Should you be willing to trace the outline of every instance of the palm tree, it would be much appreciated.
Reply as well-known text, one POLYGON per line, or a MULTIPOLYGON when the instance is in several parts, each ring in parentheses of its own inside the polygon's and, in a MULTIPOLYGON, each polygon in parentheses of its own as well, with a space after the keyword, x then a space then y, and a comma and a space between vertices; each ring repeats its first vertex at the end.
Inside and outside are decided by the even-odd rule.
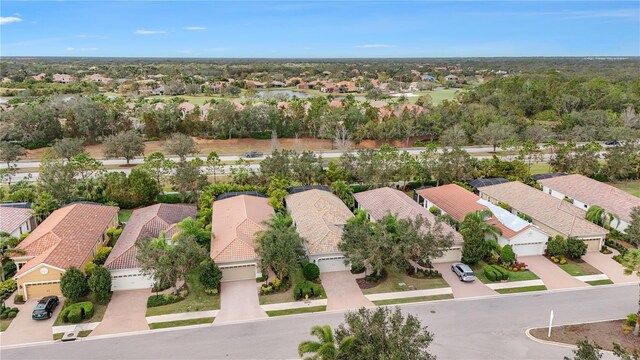
POLYGON ((619 218, 616 214, 612 213, 606 213, 602 207, 596 205, 592 205, 587 211, 585 215, 585 219, 595 224, 606 228, 610 227, 610 224, 615 220, 619 220, 619 218))
POLYGON ((25 251, 16 247, 19 242, 18 239, 5 232, 0 232, 0 278, 3 283, 5 279, 4 265, 5 261, 9 260, 9 257, 14 254, 19 255, 25 254, 25 251))
POLYGON ((491 211, 484 209, 486 210, 480 210, 466 215, 464 221, 460 224, 461 229, 464 228, 466 221, 470 221, 474 222, 478 224, 485 239, 489 239, 496 240, 502 235, 502 231, 496 226, 488 223, 485 221, 492 217, 491 211))
MULTIPOLYGON (((637 271, 637 274, 640 278, 640 249, 628 249, 625 253, 622 260, 622 264, 625 268, 625 273, 630 275, 633 271, 637 271)), ((633 333, 636 336, 640 336, 640 297, 639 295, 638 305, 638 309, 637 314, 638 316, 633 333)))
POLYGON ((353 337, 347 337, 336 347, 335 338, 332 329, 329 325, 324 325, 322 326, 313 326, 311 330, 311 334, 317 337, 319 341, 304 341, 299 344, 298 351, 299 355, 302 356, 309 353, 313 353, 312 356, 303 358, 306 360, 335 360, 349 348, 353 341, 353 337))

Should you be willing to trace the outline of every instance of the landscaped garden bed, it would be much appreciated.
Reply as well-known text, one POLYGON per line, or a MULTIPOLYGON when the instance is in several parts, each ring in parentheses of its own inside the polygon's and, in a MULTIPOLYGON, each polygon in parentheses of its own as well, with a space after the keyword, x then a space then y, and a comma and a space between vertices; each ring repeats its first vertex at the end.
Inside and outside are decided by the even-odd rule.
POLYGON ((313 270, 307 270, 314 272, 305 277, 303 267, 296 268, 296 271, 291 274, 283 281, 277 278, 268 283, 262 285, 259 290, 259 302, 261 305, 291 302, 304 299, 306 294, 311 299, 325 299, 326 295, 319 279, 319 270, 315 264, 308 264, 304 266, 315 267, 313 270))
POLYGON ((619 344, 629 352, 640 351, 640 342, 637 337, 630 333, 623 333, 622 327, 626 320, 615 320, 611 321, 553 327, 551 333, 551 337, 548 337, 548 328, 539 328, 530 330, 530 334, 538 339, 563 343, 572 345, 576 345, 578 342, 586 339, 594 342, 604 350, 613 350, 613 343, 615 342, 619 344))
POLYGON ((19 311, 19 309, 15 307, 10 307, 0 306, 0 332, 2 332, 6 330, 9 326, 12 321, 17 315, 19 311))
MULTIPOLYGON (((196 268, 188 275, 186 285, 187 292, 182 294, 185 296, 176 295, 182 299, 180 299, 160 306, 148 307, 145 316, 153 316, 178 313, 213 310, 220 309, 220 295, 210 295, 206 293, 204 288, 199 279, 201 269, 196 268)), ((165 300, 149 300, 153 303, 156 301, 160 302, 165 300)), ((149 298, 157 296, 153 295, 149 298)))
POLYGON ((405 271, 397 269, 394 267, 390 266, 385 268, 386 276, 374 282, 367 282, 366 279, 357 279, 359 285, 365 295, 370 294, 396 292, 429 289, 444 288, 449 287, 448 283, 440 277, 428 277, 420 278, 410 275, 405 271))
POLYGON ((53 325, 54 326, 96 322, 100 322, 104 316, 108 304, 102 304, 89 301, 88 297, 76 303, 70 304, 65 302, 53 325))
POLYGON ((534 280, 538 280, 540 278, 527 268, 527 264, 520 262, 516 262, 509 266, 503 266, 496 264, 490 265, 483 261, 482 261, 473 267, 477 279, 486 284, 504 282, 513 282, 534 280), (500 277, 497 276, 499 273, 500 277))
POLYGON ((572 276, 579 276, 594 275, 603 274, 599 270, 594 267, 586 262, 582 260, 578 260, 566 259, 566 264, 557 264, 560 268, 572 276))

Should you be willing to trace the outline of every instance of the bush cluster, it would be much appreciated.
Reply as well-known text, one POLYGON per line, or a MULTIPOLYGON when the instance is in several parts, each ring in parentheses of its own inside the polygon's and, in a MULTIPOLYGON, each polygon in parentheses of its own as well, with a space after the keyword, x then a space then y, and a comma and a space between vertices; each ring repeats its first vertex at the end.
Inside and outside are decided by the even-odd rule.
POLYGON ((17 289, 17 285, 16 280, 12 279, 8 279, 0 284, 0 299, 6 299, 12 293, 17 289))
POLYGON ((260 295, 266 295, 278 292, 285 291, 289 288, 290 284, 287 279, 281 280, 276 277, 271 282, 261 285, 260 290, 260 295))
POLYGON ((304 299, 307 294, 309 298, 313 298, 322 295, 322 291, 320 286, 310 281, 303 281, 296 284, 294 291, 294 296, 296 300, 304 299))
POLYGON ((320 270, 318 266, 316 264, 312 263, 308 263, 304 265, 303 270, 303 274, 306 280, 312 281, 316 280, 319 276, 320 274, 320 270))
POLYGON ((99 249, 94 257, 93 262, 97 265, 103 265, 106 261, 112 250, 112 248, 110 247, 103 247, 99 249))
POLYGON ((433 269, 422 269, 418 268, 417 270, 412 267, 411 267, 406 270, 407 275, 416 277, 421 278, 440 278, 443 276, 437 270, 433 269))
POLYGON ((546 252, 548 256, 557 257, 555 258, 567 257, 578 260, 585 254, 587 250, 587 246, 583 241, 573 237, 566 239, 561 236, 556 236, 556 237, 548 241, 547 246, 546 252))
POLYGON ((0 319, 5 319, 9 318, 10 319, 15 318, 17 314, 19 311, 19 309, 15 307, 11 308, 11 307, 0 306, 0 319))
POLYGON ((605 245, 612 248, 616 249, 620 254, 624 254, 626 252, 626 248, 620 244, 612 240, 608 239, 605 240, 605 245))
POLYGON ((172 294, 164 294, 162 295, 153 295, 148 298, 147 303, 148 308, 161 306, 170 304, 178 302, 183 300, 183 297, 172 294))
POLYGON ((508 280, 509 276, 509 271, 497 265, 488 265, 483 268, 483 271, 488 280, 493 281, 499 281, 508 280))
POLYGON ((632 313, 628 315, 626 319, 626 324, 629 326, 633 327, 636 325, 637 319, 637 315, 636 313, 632 313))
POLYGON ((560 257, 551 256, 550 259, 555 263, 560 263, 558 264, 562 265, 566 264, 567 261, 565 257, 564 256, 560 257))
POLYGON ((84 319, 89 319, 93 316, 94 308, 93 302, 88 301, 72 304, 67 306, 61 311, 60 315, 61 319, 65 322, 76 323, 80 323, 84 319))
POLYGON ((222 272, 212 259, 208 259, 200 265, 201 271, 199 279, 204 288, 204 292, 210 295, 214 295, 219 292, 220 284, 222 277, 222 272))

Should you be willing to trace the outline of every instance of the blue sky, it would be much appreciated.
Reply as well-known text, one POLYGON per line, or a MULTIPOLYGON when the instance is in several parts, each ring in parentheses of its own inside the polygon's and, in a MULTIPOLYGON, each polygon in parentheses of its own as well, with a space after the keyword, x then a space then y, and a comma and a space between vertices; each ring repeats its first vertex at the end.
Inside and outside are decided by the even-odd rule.
POLYGON ((262 2, 252 1, 230 2, 202 1, 198 2, 106 1, 3 1, 0 10, 0 54, 4 56, 107 56, 160 57, 433 57, 484 56, 640 56, 640 1, 549 1, 537 2, 503 1, 498 2, 462 1, 445 2, 295 1, 262 2))

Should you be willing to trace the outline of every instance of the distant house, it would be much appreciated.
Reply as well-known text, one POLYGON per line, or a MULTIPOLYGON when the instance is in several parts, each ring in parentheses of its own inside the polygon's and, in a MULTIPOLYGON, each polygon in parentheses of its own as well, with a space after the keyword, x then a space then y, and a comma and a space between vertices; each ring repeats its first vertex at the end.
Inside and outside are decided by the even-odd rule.
POLYGON ((488 209, 492 215, 486 219, 486 222, 499 228, 503 234, 497 239, 500 246, 511 245, 517 256, 540 255, 544 253, 549 235, 539 228, 504 209, 488 202, 471 192, 455 184, 417 190, 418 199, 427 210, 434 206, 446 214, 450 214, 457 222, 462 222, 467 214, 488 209))
POLYGON ((619 218, 613 220, 609 226, 619 231, 623 231, 628 227, 631 220, 631 210, 635 207, 640 207, 640 198, 634 196, 613 186, 601 182, 578 174, 574 174, 563 176, 557 176, 539 180, 538 181, 544 192, 556 198, 561 199, 568 198, 573 205, 581 209, 586 210, 593 205, 601 206, 607 214, 614 214, 619 218))
POLYGON ((137 242, 145 238, 158 238, 163 231, 169 239, 180 231, 176 224, 189 217, 196 218, 196 206, 176 204, 158 204, 134 210, 118 240, 112 250, 104 265, 110 272, 112 276, 112 291, 151 288, 154 284, 151 278, 143 276, 137 260, 137 242))
POLYGON ((2 206, 0 209, 0 232, 5 232, 9 234, 13 237, 18 238, 23 234, 31 232, 36 226, 36 220, 30 208, 25 208, 2 206))
POLYGON ((210 256, 220 268, 223 274, 222 281, 247 280, 254 280, 262 275, 258 256, 256 252, 257 245, 256 240, 257 232, 268 229, 264 222, 271 219, 275 214, 266 197, 242 194, 218 200, 213 203, 211 252, 210 256))
POLYGON ((65 83, 69 83, 73 82, 73 79, 71 75, 65 74, 53 74, 52 79, 53 82, 65 83))
POLYGON ((420 80, 425 81, 429 81, 434 82, 438 80, 434 77, 435 76, 425 74, 420 76, 420 80))
POLYGON ((46 76, 46 74, 45 73, 41 73, 39 74, 31 77, 36 81, 44 81, 46 76))
POLYGON ((322 189, 312 189, 290 194, 285 197, 286 207, 290 212, 298 232, 303 239, 303 245, 309 257, 310 261, 317 264, 322 272, 347 271, 351 268, 349 264, 345 264, 345 256, 338 250, 338 245, 341 241, 343 228, 346 223, 353 215, 347 207, 340 199, 330 192, 322 189))
POLYGON ((193 104, 188 102, 184 102, 180 104, 179 103, 178 108, 182 111, 183 115, 184 115, 188 114, 194 111, 196 107, 197 106, 193 104))
POLYGON ((533 223, 551 236, 576 237, 587 244, 589 253, 599 251, 604 242, 607 230, 584 219, 586 211, 578 208, 566 201, 557 198, 520 182, 512 181, 505 183, 489 186, 479 187, 480 197, 494 204, 499 202, 508 204, 514 214, 523 213, 532 218, 533 223))
POLYGON ((247 89, 262 89, 266 88, 266 84, 261 82, 247 80, 245 83, 247 89))
POLYGON ((103 84, 107 84, 112 83, 113 79, 105 77, 99 74, 95 74, 88 76, 83 79, 85 81, 103 84))
MULTIPOLYGON (((389 214, 393 215, 400 219, 414 219, 419 216, 428 221, 432 228, 436 225, 437 221, 434 215, 401 191, 385 187, 354 194, 358 209, 366 210, 371 221, 379 221, 389 214)), ((433 263, 452 262, 461 260, 463 240, 462 234, 460 234, 448 224, 440 222, 438 224, 440 228, 441 234, 450 236, 453 241, 453 245, 442 257, 433 260, 433 263)))
POLYGON ((17 282, 18 292, 23 295, 25 299, 38 298, 50 295, 61 295, 60 284, 60 276, 71 266, 81 269, 92 260, 98 249, 105 245, 108 240, 106 233, 109 228, 114 228, 118 226, 118 207, 91 204, 75 203, 64 207, 55 211, 48 217, 20 243, 17 247, 25 251, 25 254, 12 256, 12 260, 17 264, 18 270, 14 278, 17 282))
POLYGON ((455 75, 448 75, 446 76, 445 77, 445 81, 457 82, 459 79, 459 77, 455 75))
POLYGON ((271 84, 272 87, 284 87, 287 85, 283 82, 277 81, 272 81, 271 84))

